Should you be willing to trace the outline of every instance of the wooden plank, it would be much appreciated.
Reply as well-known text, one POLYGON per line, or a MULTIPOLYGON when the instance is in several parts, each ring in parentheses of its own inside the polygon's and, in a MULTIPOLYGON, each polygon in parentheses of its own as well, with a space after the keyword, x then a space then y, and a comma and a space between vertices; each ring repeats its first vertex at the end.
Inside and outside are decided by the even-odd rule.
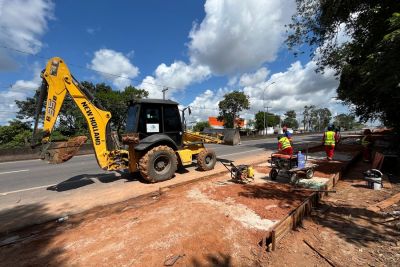
POLYGON ((276 248, 276 243, 283 239, 287 233, 294 229, 300 224, 301 224, 304 217, 310 213, 311 209, 315 202, 318 197, 315 192, 308 197, 294 210, 285 218, 277 225, 273 228, 272 232, 273 238, 273 249, 276 248))
POLYGON ((272 251, 275 251, 276 247, 276 242, 277 244, 276 238, 276 234, 274 229, 271 234, 272 242, 272 251))
POLYGON ((372 212, 377 212, 381 210, 391 206, 391 205, 395 204, 400 201, 400 193, 397 193, 391 197, 371 206, 367 207, 367 210, 374 211, 372 212))

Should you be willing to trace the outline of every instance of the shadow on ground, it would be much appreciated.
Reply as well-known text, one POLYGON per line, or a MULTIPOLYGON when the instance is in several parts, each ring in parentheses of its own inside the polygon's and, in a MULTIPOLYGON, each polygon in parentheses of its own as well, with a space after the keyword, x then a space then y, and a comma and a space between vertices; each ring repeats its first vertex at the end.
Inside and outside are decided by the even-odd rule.
POLYGON ((376 243, 379 239, 380 243, 382 241, 396 242, 399 237, 399 233, 394 226, 384 225, 378 221, 383 218, 378 214, 374 212, 366 210, 367 209, 348 206, 341 206, 339 207, 333 206, 329 208, 329 212, 326 216, 318 217, 318 224, 328 228, 330 228, 336 232, 338 236, 350 243, 360 246, 367 247, 369 243, 376 243))
POLYGON ((66 265, 66 259, 61 257, 64 251, 63 247, 58 247, 49 249, 48 245, 60 232, 65 231, 66 226, 65 223, 59 223, 55 222, 27 227, 17 231, 11 230, 26 224, 35 221, 50 219, 49 214, 46 208, 39 204, 32 204, 28 205, 23 205, 8 209, 0 212, 0 258, 1 266, 47 266, 50 264, 60 266, 66 265))
POLYGON ((302 191, 291 191, 289 186, 281 184, 275 184, 267 183, 265 184, 255 185, 248 184, 242 185, 243 191, 239 192, 238 195, 244 197, 255 199, 261 199, 278 200, 279 202, 278 206, 281 208, 287 207, 287 205, 293 205, 297 204, 307 198, 311 193, 302 191))
POLYGON ((205 257, 205 262, 198 259, 193 257, 192 262, 192 266, 199 267, 211 267, 209 266, 216 267, 231 267, 233 266, 232 261, 232 256, 221 253, 216 253, 214 254, 207 254, 205 257))
POLYGON ((116 172, 111 173, 97 174, 83 174, 74 176, 56 185, 48 187, 47 190, 55 191, 60 192, 76 189, 82 187, 95 183, 95 179, 102 183, 109 183, 124 179, 128 182, 133 181, 140 180, 140 174, 131 174, 127 172, 122 172, 120 173, 116 172))
POLYGON ((337 192, 343 195, 334 195, 331 199, 340 201, 331 202, 328 200, 321 205, 328 209, 327 213, 316 217, 318 224, 334 230, 338 236, 350 243, 360 246, 366 247, 370 244, 383 241, 394 242, 399 241, 400 234, 394 226, 382 223, 384 215, 368 210, 366 203, 376 201, 379 192, 367 188, 365 184, 360 182, 363 178, 363 172, 371 166, 359 160, 354 167, 347 173, 343 176, 343 186, 340 187, 341 192, 337 192), (348 200, 350 194, 352 200, 348 200))

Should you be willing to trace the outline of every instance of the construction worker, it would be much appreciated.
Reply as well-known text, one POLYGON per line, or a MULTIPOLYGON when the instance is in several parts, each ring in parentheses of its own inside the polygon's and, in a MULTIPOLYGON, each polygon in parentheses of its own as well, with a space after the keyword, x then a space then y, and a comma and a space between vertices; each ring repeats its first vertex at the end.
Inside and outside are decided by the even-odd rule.
POLYGON ((327 160, 332 160, 334 155, 335 144, 337 141, 337 135, 334 130, 335 129, 333 125, 329 125, 327 130, 324 134, 323 139, 323 144, 325 147, 326 154, 327 156, 327 160))
POLYGON ((291 145, 290 141, 287 137, 283 135, 279 135, 278 138, 278 147, 279 153, 285 154, 288 155, 293 155, 293 149, 291 145))
POLYGON ((292 138, 292 134, 287 130, 287 126, 283 126, 283 128, 282 128, 284 136, 288 138, 291 144, 293 143, 292 138))
POLYGON ((363 161, 366 162, 370 162, 371 160, 371 156, 372 138, 372 133, 370 129, 365 129, 363 138, 361 140, 361 144, 363 147, 363 161))

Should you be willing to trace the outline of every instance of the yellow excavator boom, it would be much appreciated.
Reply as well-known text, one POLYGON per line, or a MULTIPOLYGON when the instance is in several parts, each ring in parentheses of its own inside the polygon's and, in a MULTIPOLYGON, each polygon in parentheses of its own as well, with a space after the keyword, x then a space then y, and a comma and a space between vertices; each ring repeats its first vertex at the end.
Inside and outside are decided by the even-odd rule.
POLYGON ((123 150, 107 150, 107 130, 108 124, 111 118, 111 113, 96 106, 93 102, 92 96, 79 83, 71 74, 65 62, 60 57, 55 57, 49 60, 42 74, 43 83, 47 88, 46 106, 44 118, 43 129, 44 135, 41 142, 46 145, 50 140, 50 136, 56 123, 62 104, 68 92, 84 116, 87 122, 89 131, 97 161, 100 167, 107 170, 115 170, 127 167, 128 156, 128 152, 123 150))

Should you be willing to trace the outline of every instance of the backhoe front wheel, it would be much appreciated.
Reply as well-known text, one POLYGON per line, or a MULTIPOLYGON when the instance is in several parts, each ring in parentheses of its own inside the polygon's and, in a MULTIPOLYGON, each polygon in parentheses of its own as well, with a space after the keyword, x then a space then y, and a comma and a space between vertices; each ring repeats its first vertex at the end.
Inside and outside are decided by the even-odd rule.
POLYGON ((173 149, 167 146, 157 146, 147 152, 139 161, 139 170, 143 178, 147 181, 152 183, 167 180, 172 178, 174 174, 177 169, 178 162, 177 157, 173 149))
POLYGON ((214 151, 210 149, 204 149, 198 154, 197 159, 197 163, 199 170, 204 171, 212 170, 214 167, 216 163, 216 155, 214 151))

